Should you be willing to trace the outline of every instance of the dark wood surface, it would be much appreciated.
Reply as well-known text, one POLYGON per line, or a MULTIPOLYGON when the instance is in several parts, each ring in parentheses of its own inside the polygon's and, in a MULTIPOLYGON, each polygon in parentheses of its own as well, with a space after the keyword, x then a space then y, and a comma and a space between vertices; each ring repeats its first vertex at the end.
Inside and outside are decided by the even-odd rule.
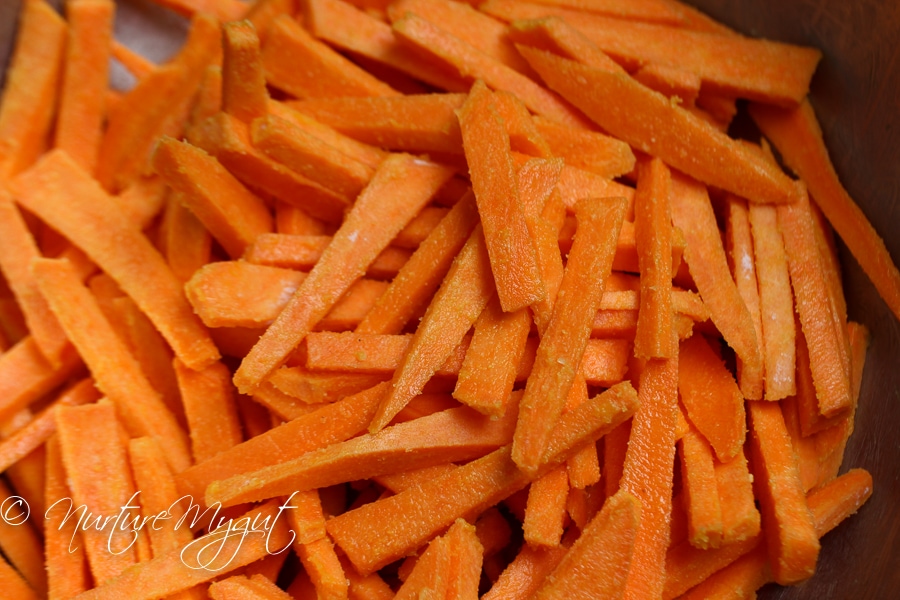
MULTIPOLYGON (((693 5, 746 34, 819 47, 825 55, 812 83, 812 102, 817 111, 839 176, 880 232, 896 262, 900 262, 900 1, 886 0, 690 0, 693 5)), ((758 596, 765 599, 900 599, 900 325, 888 311, 851 256, 842 247, 842 260, 851 318, 867 325, 873 334, 865 370, 856 430, 847 448, 845 467, 864 467, 874 475, 875 493, 867 505, 852 519, 824 538, 818 572, 811 581, 788 590, 769 585, 758 596)), ((116 24, 119 35, 152 39, 147 33, 160 27, 180 29, 179 21, 162 16, 140 0, 125 3, 136 7, 116 24), (149 14, 152 26, 143 21, 149 14)), ((12 47, 16 11, 20 0, 0 0, 0 73, 12 47)), ((171 45, 155 45, 148 41, 144 49, 160 60, 171 45)))

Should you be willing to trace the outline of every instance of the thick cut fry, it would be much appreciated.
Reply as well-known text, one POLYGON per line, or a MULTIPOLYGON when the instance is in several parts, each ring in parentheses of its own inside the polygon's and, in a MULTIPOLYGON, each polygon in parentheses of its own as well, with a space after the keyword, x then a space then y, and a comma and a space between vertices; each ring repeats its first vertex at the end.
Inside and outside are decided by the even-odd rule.
POLYGON ((666 97, 643 86, 625 74, 586 66, 529 47, 520 47, 520 51, 550 87, 583 111, 602 128, 641 151, 663 159, 667 164, 705 183, 716 186, 753 201, 768 203, 788 203, 795 200, 797 193, 790 179, 765 159, 673 103, 666 97))
POLYGON ((623 598, 636 598, 658 597, 662 592, 666 579, 665 566, 666 548, 668 544, 675 449, 675 428, 678 409, 677 392, 680 357, 677 352, 672 358, 648 360, 640 372, 638 391, 640 406, 633 419, 619 487, 637 498, 641 507, 641 516, 635 539, 634 551, 623 598))
POLYGON ((262 46, 262 59, 268 84, 299 98, 341 96, 385 96, 400 95, 397 91, 354 64, 323 43, 315 39, 289 15, 281 15, 272 22, 262 46), (305 68, 297 69, 296 64, 304 64, 305 68))
POLYGON ((635 355, 639 358, 668 358, 674 355, 676 339, 672 332, 673 313, 671 287, 672 234, 670 201, 671 175, 665 164, 658 159, 653 159, 649 164, 639 169, 638 185, 635 195, 635 237, 640 275, 640 305, 635 336, 635 355))
POLYGON ((115 4, 109 0, 80 0, 68 2, 66 7, 69 29, 59 100, 58 114, 55 133, 55 146, 66 151, 88 172, 92 172, 98 157, 105 111, 104 94, 108 84, 108 64, 110 56, 115 4))
POLYGON ((6 437, 0 443, 0 472, 6 471, 10 467, 46 442, 55 432, 55 422, 54 411, 56 406, 74 406, 90 403, 99 399, 100 395, 90 379, 84 379, 59 394, 52 404, 34 416, 32 420, 20 429, 6 437))
POLYGON ((195 540, 187 548, 178 548, 139 564, 102 585, 82 594, 82 600, 111 600, 126 597, 142 600, 165 597, 222 576, 266 556, 283 550, 291 539, 286 520, 276 518, 281 511, 277 502, 270 502, 228 521, 224 521, 221 527, 195 540), (240 528, 250 531, 246 537, 239 534, 240 528))
POLYGON ((373 333, 388 334, 399 333, 416 312, 422 308, 440 284, 458 253, 463 247, 478 222, 478 213, 473 194, 467 194, 451 210, 420 245, 394 278, 388 288, 356 328, 356 333, 373 333))
POLYGON ((751 315, 739 293, 728 268, 724 248, 705 186, 682 176, 675 176, 673 180, 672 213, 673 223, 683 232, 685 239, 685 260, 702 299, 709 309, 711 319, 725 340, 743 362, 746 368, 752 369, 763 360, 751 315))
POLYGON ((809 200, 804 191, 799 202, 795 205, 780 207, 778 211, 778 224, 782 231, 797 311, 804 336, 809 350, 810 364, 820 414, 825 417, 831 417, 850 409, 849 371, 845 368, 842 332, 836 328, 827 284, 815 239, 813 219, 809 200))
MULTIPOLYGON (((123 443, 124 436, 112 405, 106 402, 76 407, 62 407, 56 411, 56 423, 67 480, 72 492, 72 498, 55 499, 49 509, 55 512, 60 523, 72 511, 77 515, 81 505, 93 515, 109 517, 120 513, 133 518, 138 507, 133 497, 135 490, 123 443)), ((118 530, 113 524, 107 532, 101 528, 82 532, 82 538, 93 578, 99 585, 117 576, 137 561, 133 540, 125 529, 118 530)))
POLYGON ((603 508, 592 520, 534 596, 536 600, 566 599, 619 598, 624 593, 642 515, 642 503, 633 495, 623 490, 608 499, 603 508))
POLYGON ((30 262, 41 255, 36 243, 19 211, 12 201, 5 189, 0 189, 0 270, 18 302, 33 340, 49 363, 54 367, 60 367, 63 353, 67 351, 68 341, 55 317, 50 311, 45 300, 39 293, 30 270, 30 262))
POLYGON ((247 123, 258 117, 264 117, 268 112, 268 95, 265 85, 265 76, 261 59, 259 38, 251 21, 225 22, 223 28, 222 103, 222 110, 247 123))
POLYGON ((236 445, 243 441, 230 373, 223 363, 219 362, 211 364, 200 371, 190 369, 176 359, 174 366, 178 381, 190 433, 194 462, 200 463, 215 455, 236 445))
POLYGON ((799 477, 796 459, 784 422, 780 405, 772 403, 749 401, 748 406, 751 440, 751 451, 755 491, 760 504, 763 529, 766 533, 766 543, 771 564, 773 578, 783 585, 793 584, 811 577, 814 571, 820 547, 811 513, 807 505, 799 477))
POLYGON ((449 169, 408 156, 399 155, 388 159, 381 165, 370 183, 357 200, 320 260, 297 290, 286 307, 241 363, 234 380, 241 394, 251 391, 287 359, 288 355, 305 336, 327 313, 354 281, 361 277, 366 268, 450 176, 449 169))
POLYGON ((254 145, 270 157, 298 173, 324 186, 350 198, 355 198, 370 180, 374 172, 372 167, 356 161, 289 121, 272 116, 256 119, 251 126, 251 138, 254 145))
POLYGON ((63 362, 57 369, 50 365, 30 335, 25 337, 0 355, 0 420, 6 420, 35 400, 57 387, 82 368, 83 363, 77 351, 71 346, 63 355, 63 362))
POLYGON ((878 234, 840 183, 824 144, 821 130, 812 107, 808 100, 804 100, 798 107, 790 109, 769 108, 754 104, 751 108, 751 115, 766 137, 770 139, 783 157, 787 165, 805 181, 814 200, 857 260, 893 313, 900 318, 900 273, 891 258, 878 234))
POLYGON ((140 232, 129 224, 98 185, 62 152, 54 151, 44 157, 36 167, 16 179, 11 188, 18 203, 67 237, 113 278, 147 315, 173 348, 175 354, 189 366, 199 368, 217 359, 219 355, 208 334, 192 311, 178 282, 160 255, 140 232))
POLYGON ((393 22, 393 30, 400 38, 438 60, 440 64, 453 68, 469 81, 482 80, 492 89, 505 91, 515 94, 533 112, 569 126, 589 128, 588 123, 584 116, 555 94, 540 86, 530 79, 456 37, 442 30, 434 24, 411 13, 393 22))
POLYGON ((764 356, 765 396, 766 400, 779 400, 795 394, 795 383, 796 345, 794 323, 794 302, 784 244, 777 222, 777 208, 761 205, 749 205, 749 213, 759 293, 764 356))
POLYGON ((38 259, 32 265, 38 285, 69 338, 89 368, 100 390, 113 402, 125 428, 131 435, 147 435, 159 438, 172 468, 180 472, 191 463, 187 438, 174 417, 145 377, 138 363, 103 315, 95 299, 78 279, 69 263, 55 259, 38 259))
POLYGON ((308 28, 313 35, 329 44, 387 66, 443 90, 458 92, 467 90, 468 86, 459 76, 444 68, 436 67, 433 62, 408 51, 396 37, 389 24, 342 0, 305 0, 304 10, 308 28))
POLYGON ((744 399, 732 375, 704 337, 695 335, 681 343, 678 379, 679 392, 690 420, 698 430, 709 442, 720 461, 730 461, 743 447, 746 434, 744 399))
POLYGON ((195 146, 170 138, 163 138, 158 143, 152 158, 153 168, 173 189, 180 193, 182 199, 213 236, 226 250, 232 258, 239 258, 247 247, 261 234, 270 232, 274 229, 272 216, 263 201, 248 190, 214 158, 195 146))
POLYGON ((290 460, 310 451, 357 435, 365 429, 387 384, 381 383, 363 391, 331 404, 260 434, 180 473, 177 478, 179 490, 196 498, 202 498, 208 485, 212 482, 259 469, 269 465, 290 460))
MULTIPOLYGON (((725 243, 731 269, 738 292, 749 312, 754 325, 754 329, 762 358, 766 358, 762 328, 761 309, 758 280, 758 276, 753 258, 753 247, 747 203, 739 198, 729 197, 726 212, 725 243)), ((739 360, 737 378, 741 391, 745 398, 752 400, 760 400, 763 396, 765 359, 750 365, 739 360)))
POLYGON ((518 187, 512 159, 509 153, 509 138, 499 114, 493 93, 481 82, 475 82, 466 102, 457 113, 474 192, 479 211, 498 295, 504 312, 512 312, 541 300, 546 293, 540 274, 534 242, 526 223, 523 207, 520 202, 518 187))
POLYGON ((428 380, 459 344, 470 329, 490 299, 495 287, 490 267, 487 247, 481 226, 477 225, 452 265, 444 281, 432 300, 410 343, 409 348, 395 371, 390 387, 369 427, 369 431, 374 433, 384 428, 413 397, 421 392, 428 380))
POLYGON ((44 1, 30 0, 23 3, 18 25, 17 41, 6 77, 0 117, 0 181, 6 181, 33 164, 45 148, 47 134, 50 130, 55 112, 58 83, 62 72, 62 58, 66 44, 67 30, 65 22, 51 6, 44 1))
POLYGON ((293 491, 305 491, 378 476, 480 457, 509 442, 514 424, 514 415, 494 420, 479 414, 468 407, 458 407, 388 427, 375 434, 368 434, 335 444, 271 466, 222 481, 213 482, 207 489, 207 501, 230 505, 288 494, 293 491))
POLYGON ((591 322, 599 307, 606 280, 610 271, 616 240, 625 212, 625 200, 586 200, 579 203, 576 208, 579 219, 579 233, 572 248, 550 322, 538 348, 534 369, 527 382, 513 444, 513 456, 517 465, 532 474, 540 467, 551 432, 562 411, 589 336, 591 322))

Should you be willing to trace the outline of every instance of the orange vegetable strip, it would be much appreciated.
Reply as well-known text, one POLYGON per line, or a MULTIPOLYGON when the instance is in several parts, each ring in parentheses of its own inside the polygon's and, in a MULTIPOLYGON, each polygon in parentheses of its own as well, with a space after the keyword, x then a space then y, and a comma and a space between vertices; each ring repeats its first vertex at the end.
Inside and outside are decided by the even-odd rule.
POLYGON ((449 541, 442 535, 432 540, 419 558, 415 562, 409 574, 394 596, 395 600, 414 600, 425 597, 431 597, 446 598, 450 581, 450 563, 451 559, 449 541))
POLYGON ((0 480, 0 493, 6 501, 7 506, 11 508, 9 520, 0 521, 0 547, 4 556, 34 590, 43 597, 47 594, 48 589, 47 578, 44 566, 43 541, 35 528, 28 521, 20 522, 16 520, 24 507, 19 504, 22 500, 17 499, 13 492, 4 482, 0 480))
POLYGON ((693 587, 755 548, 764 546, 764 543, 758 536, 741 541, 724 545, 717 549, 703 550, 695 548, 686 540, 669 549, 666 555, 666 580, 662 596, 663 600, 670 600, 679 597, 693 587))
POLYGON ((156 69, 158 65, 143 55, 137 52, 118 40, 112 38, 109 49, 110 57, 122 65, 136 80, 140 80, 146 77, 156 69))
POLYGON ((608 178, 618 177, 631 172, 635 164, 634 154, 628 145, 612 137, 596 132, 559 125, 543 117, 534 117, 534 121, 539 133, 546 141, 553 155, 564 158, 568 165, 608 178))
POLYGON ((200 149, 172 138, 163 138, 158 143, 152 159, 153 167, 169 186, 180 193, 182 199, 213 236, 226 250, 232 258, 239 258, 258 235, 273 231, 272 216, 263 201, 249 191, 216 160, 200 149))
POLYGON ((552 429, 559 418, 589 337, 590 325, 599 307, 599 303, 611 265, 615 244, 625 211, 625 200, 583 200, 576 207, 579 223, 579 232, 571 251, 550 322, 540 342, 534 367, 526 385, 513 444, 515 462, 522 468, 532 473, 539 467, 552 429))
POLYGON ((262 47, 262 59, 268 84, 299 98, 341 96, 391 96, 399 93, 313 37, 289 15, 282 15, 271 23, 262 47), (305 68, 301 70, 296 69, 296 64, 304 64, 305 68))
MULTIPOLYGON (((104 402, 96 404, 59 408, 56 412, 56 423, 67 480, 72 492, 67 511, 83 504, 92 515, 130 514, 123 507, 137 508, 132 497, 135 491, 123 441, 124 436, 112 405, 104 402)), ((82 530, 82 539, 94 581, 101 584, 136 563, 135 549, 131 545, 133 541, 125 530, 82 530)), ((60 507, 67 507, 66 498, 50 500, 60 503, 60 507)))
POLYGON ((532 597, 534 593, 543 582, 545 578, 557 565, 568 549, 562 546, 552 547, 539 547, 524 545, 516 556, 503 571, 497 580, 483 596, 483 600, 525 600, 532 597))
POLYGON ((787 433, 780 405, 750 401, 748 405, 754 485, 761 511, 763 528, 767 533, 766 537, 768 552, 772 565, 773 578, 783 585, 799 582, 811 576, 814 570, 820 547, 811 514, 808 508, 798 474, 796 458, 787 433))
POLYGON ((407 248, 413 250, 417 248, 438 225, 449 212, 449 209, 437 206, 426 206, 420 213, 409 222, 393 241, 392 245, 402 248, 407 248))
POLYGON ((128 224, 98 185, 63 153, 54 151, 44 157, 40 164, 14 181, 12 187, 17 203, 66 236, 114 279, 150 318, 172 347, 178 357, 191 367, 201 367, 218 358, 218 352, 184 297, 181 287, 159 254, 139 231, 128 224))
POLYGON ((209 597, 215 600, 289 600, 293 597, 278 587, 269 579, 261 575, 256 575, 252 579, 244 575, 235 575, 213 582, 209 587, 209 597))
POLYGON ((291 506, 287 515, 290 529, 295 535, 292 545, 311 580, 319 598, 323 600, 336 600, 347 597, 348 582, 331 542, 327 536, 325 528, 325 518, 318 490, 310 490, 305 492, 295 493, 284 503, 291 506))
POLYGON ((503 91, 498 91, 493 96, 493 106, 504 125, 510 138, 510 145, 513 150, 529 155, 541 158, 551 158, 552 154, 549 147, 538 131, 526 106, 513 94, 503 91))
MULTIPOLYGON (((71 519, 64 523, 57 522, 48 510, 43 521, 44 551, 48 590, 48 598, 71 598, 89 587, 89 573, 85 562, 84 545, 77 537, 75 547, 71 544, 73 537, 78 535, 75 521, 71 519)), ((46 442, 45 498, 58 499, 72 496, 66 480, 66 474, 59 443, 59 436, 53 434, 46 442)))
POLYGON ((673 223, 683 232, 685 239, 685 249, 684 258, 703 301, 709 309, 711 319, 725 340, 743 362, 746 368, 753 368, 761 362, 760 341, 756 335, 752 317, 736 286, 728 268, 725 252, 706 189, 701 185, 681 176, 675 176, 673 180, 672 213, 673 223))
POLYGON ((603 438, 603 455, 602 476, 606 497, 611 497, 619 490, 630 433, 631 425, 630 421, 615 428, 603 438))
POLYGON ((250 391, 286 360, 287 356, 363 272, 375 257, 432 196, 450 175, 449 169, 400 154, 384 161, 370 183, 358 198, 321 258, 276 320, 247 355, 235 375, 235 383, 242 394, 250 391))
POLYGON ((194 462, 199 463, 240 443, 243 439, 235 402, 230 372, 222 362, 216 362, 206 367, 201 371, 193 371, 176 359, 174 364, 190 432, 194 462))
POLYGON ((209 232, 182 199, 182 194, 174 193, 169 196, 163 213, 161 249, 173 274, 179 281, 187 282, 197 270, 211 261, 211 253, 212 239, 209 232))
MULTIPOLYGON (((527 212, 526 216, 536 247, 542 277, 547 293, 544 299, 531 306, 534 321, 539 335, 543 335, 551 320, 558 291, 564 276, 564 267, 559 242, 560 230, 565 221, 566 209, 558 187, 559 179, 557 185, 552 191, 538 214, 527 212)), ((526 171, 524 164, 520 169, 520 174, 526 171)))
MULTIPOLYGON (((357 140, 340 132, 335 128, 294 108, 296 104, 301 104, 305 101, 280 102, 269 100, 269 113, 273 115, 291 122, 345 154, 351 158, 375 169, 387 156, 387 152, 381 149, 379 144, 371 145, 357 140)), ((368 98, 348 97, 343 100, 366 100, 377 101, 377 98, 368 98)), ((337 100, 336 98, 322 100, 326 102, 337 100)), ((308 100, 308 102, 316 102, 316 100, 308 100)), ((394 99, 399 98, 392 95, 394 99)))
POLYGON ((408 554, 461 516, 478 513, 522 488, 528 483, 528 478, 515 465, 510 458, 508 445, 435 479, 415 487, 344 513, 329 520, 326 525, 329 533, 361 574, 370 573, 391 562, 408 554))
POLYGON ((851 397, 854 409, 834 426, 821 432, 814 436, 815 449, 819 464, 817 484, 821 485, 831 481, 837 474, 843 461, 846 444, 854 428, 855 411, 858 405, 863 369, 869 338, 869 333, 866 327, 854 322, 848 322, 848 331, 851 359, 851 397))
MULTIPOLYGON (((807 437, 802 435, 801 420, 799 413, 799 404, 796 396, 790 396, 781 401, 782 411, 788 433, 791 439, 792 446, 797 456, 798 472, 803 490, 807 492, 815 487, 819 476, 819 458, 817 454, 815 437, 811 435, 807 437)), ((811 402, 817 414, 816 402, 811 402)), ((809 387, 812 388, 811 381, 809 387)))
POLYGON ((115 578, 83 594, 81 600, 110 600, 125 597, 141 600, 164 597, 215 579, 280 550, 289 543, 290 535, 285 519, 277 519, 280 510, 276 501, 258 507, 233 519, 229 533, 227 522, 222 527, 195 540, 187 550, 179 548, 138 564, 115 578), (241 527, 248 528, 253 527, 255 531, 244 537, 236 534, 236 529, 241 527), (211 559, 208 555, 214 549, 222 551, 211 559), (205 546, 207 555, 199 553, 205 546))
POLYGON ((550 87, 583 111, 604 130, 628 143, 634 148, 662 159, 670 166, 709 184, 754 201, 768 203, 787 203, 796 200, 797 192, 790 179, 767 160, 670 101, 663 95, 648 89, 624 74, 583 65, 529 47, 520 47, 520 51, 550 87))
POLYGON ((180 473, 176 479, 180 491, 195 498, 202 498, 208 485, 214 481, 257 470, 269 465, 290 460, 310 451, 354 436, 364 431, 387 384, 382 382, 368 389, 331 404, 324 405, 314 412, 304 415, 258 435, 180 473))
POLYGON ((715 475, 713 454, 709 444, 692 426, 678 441, 678 447, 681 465, 681 473, 683 497, 688 517, 688 539, 693 546, 705 549, 718 547, 722 544, 724 524, 724 516, 715 475))
POLYGON ((744 397, 751 400, 759 400, 763 398, 766 353, 762 329, 761 304, 758 282, 758 275, 755 268, 753 243, 750 230, 749 211, 745 200, 730 196, 727 206, 725 240, 730 265, 737 289, 751 317, 763 360, 748 365, 739 359, 738 364, 738 383, 744 397))
POLYGON ((306 211, 301 208, 282 201, 276 201, 275 209, 276 225, 276 232, 291 235, 318 235, 325 234, 329 229, 327 225, 322 221, 312 216, 306 211))
POLYGON ((269 194, 279 200, 299 206, 315 217, 330 222, 338 223, 351 200, 293 171, 269 157, 252 145, 249 130, 246 124, 223 112, 220 112, 188 130, 188 141, 213 156, 233 175, 245 185, 269 194))
POLYGON ((11 600, 38 600, 40 597, 22 576, 19 572, 14 569, 4 558, 0 557, 0 586, 11 600))
POLYGON ((142 372, 139 364, 104 317, 95 299, 78 279, 74 271, 67 262, 56 259, 38 259, 33 262, 33 269, 38 285, 71 341, 89 368, 99 389, 113 402, 123 423, 130 434, 155 436, 163 440, 168 460, 175 470, 182 470, 190 464, 187 437, 142 372))
POLYGON ((267 155, 296 172, 328 188, 352 198, 356 196, 370 180, 374 172, 373 168, 356 161, 290 122, 271 115, 252 121, 250 133, 253 144, 267 155))
POLYGON ((577 597, 592 598, 621 598, 625 590, 642 516, 642 504, 635 496, 623 490, 608 499, 601 510, 591 521, 535 595, 535 600, 545 600, 577 597), (584 569, 585 565, 590 565, 590 569, 584 569))
POLYGON ((192 19, 187 39, 177 56, 167 65, 158 69, 142 80, 109 112, 108 123, 101 145, 96 174, 97 178, 108 191, 117 192, 148 170, 150 158, 157 139, 165 135, 180 137, 189 116, 193 99, 202 81, 202 76, 208 65, 221 61, 221 30, 219 22, 211 15, 201 14, 192 19))
POLYGON ((729 461, 725 463, 714 461, 715 475, 722 512, 723 522, 723 545, 739 542, 756 536, 760 530, 760 515, 755 505, 752 486, 752 482, 748 467, 747 461, 742 451, 729 461))
POLYGON ((475 82, 466 102, 457 112, 474 193, 478 207, 500 303, 505 312, 511 312, 540 300, 546 293, 540 274, 534 242, 527 226, 520 197, 512 159, 509 153, 509 136, 500 117, 494 95, 482 82, 475 82))
POLYGON ((49 309, 46 302, 37 289, 30 268, 31 260, 42 255, 21 214, 4 188, 0 190, 0 270, 18 302, 31 335, 41 352, 53 367, 61 367, 62 355, 67 350, 68 342, 58 322, 49 309))
POLYGON ((357 573, 355 568, 347 561, 345 557, 340 557, 344 570, 345 575, 348 580, 348 595, 350 600, 393 600, 394 596, 394 591, 384 580, 378 573, 372 573, 366 576, 363 576, 357 573))
POLYGON ((815 240, 812 217, 808 198, 804 192, 796 206, 778 208, 778 223, 783 235, 797 311, 810 354, 810 367, 815 385, 819 411, 823 416, 830 417, 848 409, 850 403, 849 374, 845 369, 843 357, 843 341, 835 327, 828 288, 815 240))
POLYGON ((492 0, 489 12, 506 20, 536 18, 558 14, 579 30, 603 51, 628 68, 651 63, 683 69, 699 74, 704 86, 719 93, 787 106, 797 105, 808 93, 810 80, 821 57, 817 49, 734 35, 723 35, 649 23, 624 22, 620 19, 582 13, 566 13, 535 4, 492 0))
POLYGON ((469 193, 455 205, 436 228, 431 232, 400 270, 388 288, 356 328, 356 333, 375 333, 388 334, 399 333, 416 312, 421 309, 438 288, 457 255, 464 245, 478 222, 478 214, 474 196, 469 193))
POLYGON ((452 353, 475 322, 494 292, 494 282, 491 272, 485 239, 480 226, 476 227, 451 266, 447 275, 428 307, 409 345, 394 374, 391 385, 369 427, 369 431, 373 433, 385 427, 402 408, 416 395, 421 392, 424 386, 438 368, 452 353))
POLYGON ((786 253, 777 221, 777 210, 773 207, 758 205, 749 205, 749 213, 760 300, 763 345, 765 366, 765 399, 770 400, 780 400, 795 393, 795 353, 794 304, 786 253))
POLYGON ((624 197, 629 201, 625 219, 633 219, 633 199, 634 189, 611 180, 594 174, 588 171, 564 165, 558 185, 559 191, 569 212, 574 212, 574 207, 578 200, 588 197, 624 197))
MULTIPOLYGON (((643 0, 633 1, 611 0, 533 0, 534 4, 544 6, 549 10, 564 11, 571 13, 603 14, 629 21, 664 23, 684 26, 689 22, 683 6, 663 0, 643 0)), ((483 6, 482 10, 488 10, 488 6, 483 6)))
POLYGON ((510 68, 527 75, 531 73, 531 69, 517 52, 508 37, 505 24, 470 6, 466 3, 459 3, 448 0, 399 0, 388 5, 387 13, 390 20, 395 21, 411 13, 440 26, 446 32, 455 36, 510 68))
POLYGON ((751 115, 766 137, 770 139, 783 157, 787 165, 805 181, 813 198, 873 283, 888 306, 895 315, 900 316, 900 274, 877 232, 840 183, 824 144, 821 129, 812 107, 807 100, 794 109, 768 109, 753 105, 751 115))
POLYGON ((675 447, 674 442, 677 406, 678 368, 680 359, 677 354, 672 358, 647 361, 639 375, 638 396, 641 404, 633 418, 621 479, 620 488, 637 497, 641 504, 641 519, 637 530, 633 555, 623 598, 655 597, 661 594, 665 581, 665 556, 668 543, 675 447))
POLYGON ((458 38, 440 29, 435 24, 409 13, 393 23, 394 32, 402 39, 428 55, 453 68, 469 81, 480 79, 493 89, 506 91, 514 94, 534 113, 548 117, 560 123, 575 127, 588 127, 587 120, 576 110, 557 96, 528 78, 458 38))
POLYGON ((679 392, 690 420, 698 430, 710 443, 717 457, 723 461, 729 460, 739 452, 744 443, 746 432, 744 400, 732 375, 706 339, 700 336, 693 336, 681 343, 678 379, 679 392))
POLYGON ((247 123, 258 117, 265 117, 268 113, 268 94, 266 89, 265 76, 262 64, 259 38, 252 23, 246 20, 223 23, 222 29, 223 33, 222 94, 222 110, 247 123))
POLYGON ((92 172, 98 157, 105 111, 104 94, 108 84, 108 66, 115 4, 108 0, 79 0, 67 2, 66 8, 69 30, 65 53, 55 134, 55 147, 65 150, 88 172, 92 172))
POLYGON ((52 436, 56 429, 54 414, 54 406, 75 406, 96 401, 100 396, 90 379, 82 379, 81 381, 64 391, 54 400, 52 404, 37 413, 29 423, 0 441, 0 472, 4 471, 40 446, 52 436))
POLYGON ((305 491, 382 475, 481 457, 507 443, 512 435, 514 415, 492 420, 467 407, 457 407, 388 427, 375 434, 364 435, 304 454, 297 458, 224 480, 214 481, 206 490, 207 503, 220 502, 225 506, 289 494, 293 491, 305 491))
POLYGON ((798 323, 797 330, 796 365, 797 363, 795 404, 800 432, 804 436, 811 436, 836 424, 847 417, 852 407, 839 412, 831 417, 823 417, 820 412, 819 403, 814 379, 811 368, 810 352, 808 342, 798 323))
POLYGON ((49 4, 40 0, 31 0, 22 3, 18 23, 18 31, 5 81, 0 116, 0 181, 5 181, 31 166, 44 150, 45 138, 51 127, 55 111, 58 84, 62 74, 62 59, 66 42, 67 28, 64 20, 49 4))
POLYGON ((423 482, 444 474, 459 467, 452 463, 445 463, 437 465, 393 474, 387 474, 374 477, 374 481, 392 492, 396 493, 419 485, 423 482))
MULTIPOLYGON (((813 491, 806 497, 815 525, 816 533, 820 538, 852 514, 867 501, 872 492, 872 482, 871 475, 863 469, 853 469, 826 485, 813 491)), ((743 556, 732 564, 711 576, 692 590, 685 598, 733 597, 736 589, 747 590, 748 595, 773 579, 765 548, 761 545, 753 551, 743 556)))
MULTIPOLYGON (((245 252, 243 257, 248 263, 307 271, 312 269, 321 257, 324 251, 332 240, 331 236, 321 235, 309 235, 297 236, 275 233, 265 233, 258 236, 245 252)), ((372 261, 367 270, 367 275, 375 278, 392 279, 403 267, 411 256, 410 251, 392 246, 388 246, 372 261)))
MULTIPOLYGON (((141 177, 134 181, 125 189, 117 195, 112 197, 130 222, 142 230, 148 227, 163 208, 168 196, 168 189, 165 183, 160 177, 141 177)), ((67 255, 70 261, 75 262, 72 257, 67 255)), ((57 257, 63 257, 62 253, 57 257)))
POLYGON ((467 89, 468 85, 449 69, 437 67, 432 62, 407 51, 396 37, 389 24, 350 4, 339 0, 304 0, 304 12, 307 27, 312 35, 334 46, 390 67, 442 90, 461 92, 467 89))
POLYGON ((71 347, 63 354, 63 363, 57 368, 50 366, 32 338, 29 334, 0 355, 0 420, 5 420, 37 399, 51 391, 77 372, 83 364, 77 352, 71 347))
POLYGON ((566 501, 569 490, 569 483, 566 465, 560 465, 531 483, 529 490, 525 513, 525 519, 522 524, 525 543, 530 545, 554 547, 559 546, 562 537, 566 514, 566 501))
POLYGON ((449 579, 447 599, 471 599, 478 598, 483 559, 486 551, 476 530, 478 524, 473 525, 462 519, 457 519, 444 536, 447 543, 450 556, 449 579))
POLYGON ((185 16, 191 16, 200 13, 208 13, 215 16, 222 21, 233 21, 241 18, 247 9, 247 4, 239 0, 153 0, 153 2, 185 16))
MULTIPOLYGON (((580 31, 560 16, 548 16, 537 19, 516 19, 509 24, 509 36, 515 43, 536 48, 594 67, 615 72, 624 72, 624 69, 604 53, 580 31)), ((497 5, 487 1, 481 8, 490 13, 497 5)))
POLYGON ((185 517, 185 504, 172 501, 178 497, 171 471, 166 463, 165 456, 158 442, 152 438, 142 437, 129 440, 128 456, 136 487, 140 494, 139 501, 143 518, 151 518, 156 515, 168 513, 173 517, 160 523, 153 519, 148 522, 150 526, 139 533, 149 538, 153 556, 160 556, 171 550, 182 547, 192 541, 194 537, 189 527, 178 527, 179 520, 185 517))
POLYGON ((313 372, 303 367, 284 367, 278 370, 270 377, 269 382, 282 392, 309 404, 317 404, 336 401, 364 390, 382 381, 383 378, 364 375, 347 375, 318 372, 313 372))
POLYGON ((453 396, 461 402, 487 415, 500 416, 506 411, 507 404, 526 345, 532 322, 529 312, 524 308, 508 313, 502 311, 497 297, 493 296, 474 324, 474 331, 459 373, 453 396))
POLYGON ((644 85, 661 93, 670 98, 678 98, 683 105, 690 107, 694 106, 697 97, 702 83, 701 79, 695 72, 672 66, 651 63, 643 66, 634 74, 635 79, 644 85))
POLYGON ((352 97, 309 99, 289 102, 292 108, 319 121, 352 138, 372 145, 399 151, 462 153, 462 141, 459 124, 454 111, 462 106, 467 96, 463 94, 439 94, 435 93, 385 97, 352 97))
POLYGON ((285 394, 276 388, 269 382, 264 382, 252 395, 253 400, 266 408, 273 419, 277 418, 283 421, 290 421, 296 418, 310 413, 315 411, 317 407, 301 402, 294 398, 285 394))
POLYGON ((635 339, 635 355, 639 358, 668 358, 674 355, 676 340, 672 333, 673 316, 671 286, 671 263, 672 249, 670 196, 671 176, 665 164, 658 159, 653 159, 649 164, 639 167, 638 182, 635 198, 635 237, 640 274, 640 304, 635 339))

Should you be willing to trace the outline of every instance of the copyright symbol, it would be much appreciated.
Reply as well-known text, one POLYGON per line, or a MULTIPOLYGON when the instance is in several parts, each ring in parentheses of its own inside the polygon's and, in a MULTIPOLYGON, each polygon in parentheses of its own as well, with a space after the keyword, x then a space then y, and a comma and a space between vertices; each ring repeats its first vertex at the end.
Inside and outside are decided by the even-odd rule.
POLYGON ((10 496, 4 500, 0 506, 0 520, 9 525, 16 526, 23 524, 30 517, 30 507, 25 499, 19 496, 10 496))

